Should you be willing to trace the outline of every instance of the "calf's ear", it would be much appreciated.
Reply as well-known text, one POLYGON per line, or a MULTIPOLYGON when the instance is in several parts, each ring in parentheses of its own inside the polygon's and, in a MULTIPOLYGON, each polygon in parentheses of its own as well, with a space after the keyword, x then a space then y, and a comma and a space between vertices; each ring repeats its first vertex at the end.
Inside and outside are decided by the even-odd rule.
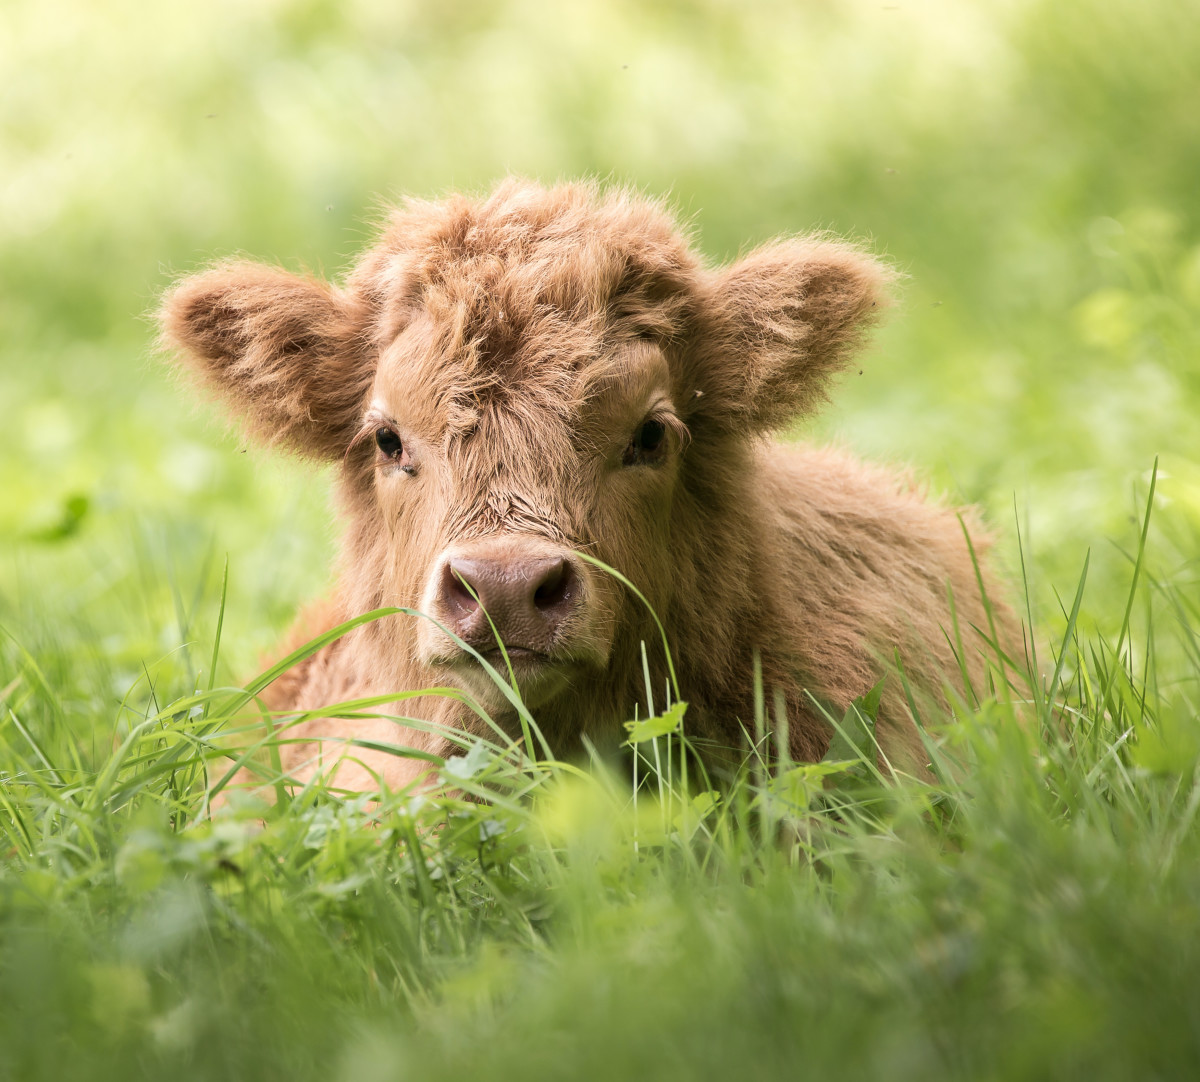
POLYGON ((357 428, 373 375, 368 348, 367 319, 361 302, 318 279, 299 276, 255 263, 234 261, 184 279, 166 294, 158 311, 162 343, 179 351, 186 365, 234 409, 258 438, 313 457, 334 458, 342 456, 357 428))
POLYGON ((851 245, 814 238, 802 238, 766 244, 735 263, 712 273, 697 381, 703 397, 697 405, 740 430, 750 432, 779 428, 797 415, 814 410, 826 397, 830 378, 843 367, 887 301, 887 286, 895 275, 881 263, 851 245))

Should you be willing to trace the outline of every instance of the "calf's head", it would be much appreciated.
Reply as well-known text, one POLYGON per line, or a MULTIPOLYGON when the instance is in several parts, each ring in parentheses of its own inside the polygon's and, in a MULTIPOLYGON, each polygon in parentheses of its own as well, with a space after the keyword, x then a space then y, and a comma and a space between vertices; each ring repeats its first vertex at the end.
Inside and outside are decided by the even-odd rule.
POLYGON ((341 286, 250 263, 227 263, 181 281, 166 297, 160 313, 165 337, 262 440, 340 464, 347 529, 341 588, 347 606, 361 610, 392 604, 418 608, 434 620, 373 630, 376 653, 406 683, 452 681, 493 703, 490 683, 447 630, 487 655, 503 640, 530 705, 544 703, 584 674, 602 675, 645 636, 645 612, 622 584, 581 557, 589 554, 621 571, 668 618, 692 553, 740 530, 738 491, 752 486, 750 446, 757 437, 816 404, 880 299, 887 271, 850 246, 811 239, 776 241, 725 267, 707 268, 660 205, 623 191, 603 193, 590 184, 544 188, 509 180, 487 198, 406 203, 341 286))

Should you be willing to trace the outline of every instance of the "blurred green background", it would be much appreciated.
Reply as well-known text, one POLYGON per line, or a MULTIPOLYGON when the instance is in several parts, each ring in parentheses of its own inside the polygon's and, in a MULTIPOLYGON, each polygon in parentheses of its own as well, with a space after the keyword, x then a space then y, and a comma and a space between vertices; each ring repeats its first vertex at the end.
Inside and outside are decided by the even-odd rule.
POLYGON ((1159 522, 1169 562, 1187 565, 1200 517, 1200 6, 1193 0, 986 0, 845 0, 578 0, 566 5, 517 0, 210 0, 208 4, 9 0, 0 7, 0 403, 0 615, 82 713, 104 712, 149 664, 213 625, 212 595, 226 553, 230 558, 229 670, 244 674, 297 608, 327 582, 334 535, 325 477, 246 447, 155 358, 149 310, 173 276, 232 252, 335 275, 348 268, 389 198, 485 188, 510 171, 546 180, 591 175, 670 195, 710 257, 722 260, 776 234, 820 228, 865 240, 907 274, 896 309, 825 415, 796 431, 915 468, 951 498, 981 502, 998 526, 1009 567, 1016 568, 1016 518, 1040 570, 1034 597, 1053 612, 1053 588, 1070 591, 1089 545, 1102 570, 1119 571, 1123 559, 1105 538, 1128 544, 1137 495, 1160 454, 1159 522))

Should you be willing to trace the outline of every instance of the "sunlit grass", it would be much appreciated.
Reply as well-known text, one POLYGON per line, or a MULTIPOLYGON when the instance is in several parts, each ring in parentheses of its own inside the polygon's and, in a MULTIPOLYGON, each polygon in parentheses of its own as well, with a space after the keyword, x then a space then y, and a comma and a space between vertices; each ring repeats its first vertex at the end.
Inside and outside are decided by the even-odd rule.
MULTIPOLYGON (((736 775, 710 778, 687 738, 686 687, 653 717, 630 722, 627 765, 548 761, 530 714, 531 739, 458 737, 460 757, 426 760, 446 786, 346 795, 319 779, 297 787, 259 754, 261 799, 242 796, 213 811, 208 798, 256 753, 285 741, 297 717, 256 718, 253 698, 269 681, 329 638, 318 639, 239 689, 215 680, 223 590, 217 581, 203 599, 217 618, 196 670, 180 659, 131 688, 99 742, 82 740, 42 662, 7 637, 0 745, 0 994, 10 1006, 0 1023, 0 1069, 14 1077, 128 1077, 129 1069, 201 1077, 391 1077, 409 1070, 560 1078, 564 1062, 590 1077, 720 1077, 734 1071, 781 1069, 800 1056, 808 1071, 858 1077, 1185 1077, 1200 1061, 1194 1026, 1200 872, 1195 579, 1164 580, 1148 562, 1150 492, 1112 636, 1082 630, 1089 621, 1086 573, 1068 593, 1060 620, 1027 636, 1050 652, 1044 665, 1006 657, 987 687, 947 717, 923 717, 933 771, 928 778, 895 777, 881 769, 872 740, 872 697, 832 721, 839 733, 823 764, 795 764, 772 752, 785 725, 764 693, 748 726, 746 766, 736 775), (1157 648, 1141 640, 1134 615, 1151 600, 1173 614, 1154 625, 1191 662, 1164 669, 1157 648)), ((381 700, 331 706, 347 717, 378 713, 381 700)))

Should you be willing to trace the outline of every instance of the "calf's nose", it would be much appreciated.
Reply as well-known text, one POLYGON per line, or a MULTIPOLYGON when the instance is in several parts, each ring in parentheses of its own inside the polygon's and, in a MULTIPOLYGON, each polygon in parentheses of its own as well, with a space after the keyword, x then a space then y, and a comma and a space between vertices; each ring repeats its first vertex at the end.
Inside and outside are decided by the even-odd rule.
POLYGON ((471 646, 484 649, 494 646, 497 633, 507 649, 525 649, 545 654, 552 647, 564 621, 576 609, 581 591, 581 576, 570 555, 539 556, 517 555, 498 557, 459 555, 447 561, 442 570, 436 604, 446 625, 471 646))

